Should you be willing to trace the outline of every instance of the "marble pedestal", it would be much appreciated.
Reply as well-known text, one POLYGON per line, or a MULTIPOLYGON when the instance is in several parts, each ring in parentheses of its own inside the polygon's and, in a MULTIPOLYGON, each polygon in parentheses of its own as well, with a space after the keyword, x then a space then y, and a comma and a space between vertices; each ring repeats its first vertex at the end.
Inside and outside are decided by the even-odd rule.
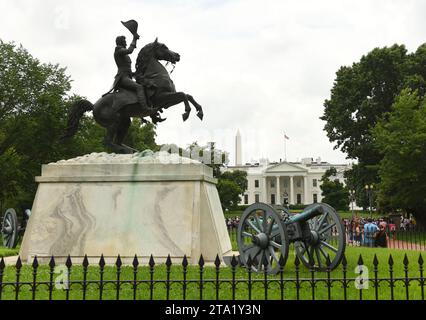
POLYGON ((151 253, 157 262, 164 262, 169 253, 174 263, 181 263, 185 254, 191 264, 196 264, 202 254, 206 262, 213 262, 217 254, 222 258, 231 252, 231 245, 211 168, 195 161, 166 153, 157 153, 143 158, 140 154, 130 155, 119 155, 100 153, 42 166, 42 175, 36 178, 38 188, 20 252, 21 259, 28 262, 35 256, 46 260, 53 255, 59 258, 70 255, 76 259, 80 259, 85 255, 98 258, 102 254, 113 261, 119 255, 130 262, 136 254, 142 263, 147 263, 151 253))

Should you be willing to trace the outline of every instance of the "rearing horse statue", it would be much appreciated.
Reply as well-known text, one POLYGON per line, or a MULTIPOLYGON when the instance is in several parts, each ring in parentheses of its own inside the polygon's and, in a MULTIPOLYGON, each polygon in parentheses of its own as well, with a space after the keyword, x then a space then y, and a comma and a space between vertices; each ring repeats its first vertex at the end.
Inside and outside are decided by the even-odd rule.
POLYGON ((188 120, 191 110, 190 103, 194 106, 197 112, 197 115, 202 121, 203 117, 203 112, 202 108, 195 100, 192 96, 183 92, 177 92, 173 83, 167 70, 159 61, 166 61, 174 64, 180 61, 180 55, 170 50, 166 45, 161 43, 157 40, 143 47, 139 52, 136 64, 136 71, 134 75, 137 83, 141 84, 145 87, 148 103, 153 108, 142 108, 137 99, 136 93, 128 90, 122 89, 118 91, 106 94, 94 104, 87 100, 80 100, 72 105, 67 128, 62 140, 68 139, 74 136, 78 129, 79 122, 85 112, 92 111, 95 121, 107 130, 104 140, 104 145, 116 153, 131 153, 139 151, 123 144, 124 139, 130 126, 132 117, 139 117, 146 123, 148 121, 143 118, 150 117, 154 123, 166 120, 158 116, 165 109, 183 102, 185 106, 185 111, 182 116, 184 121, 188 120))

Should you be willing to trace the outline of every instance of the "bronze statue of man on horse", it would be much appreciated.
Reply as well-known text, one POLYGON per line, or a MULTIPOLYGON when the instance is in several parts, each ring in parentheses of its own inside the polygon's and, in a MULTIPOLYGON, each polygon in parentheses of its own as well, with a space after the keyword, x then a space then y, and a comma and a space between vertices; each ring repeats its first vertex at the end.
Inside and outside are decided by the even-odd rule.
POLYGON ((138 151, 122 143, 130 126, 132 117, 140 117, 145 123, 148 116, 154 124, 164 121, 160 114, 165 109, 183 102, 185 106, 185 112, 182 116, 185 122, 188 118, 191 111, 190 103, 196 108, 198 118, 203 119, 203 111, 201 106, 196 102, 192 96, 183 92, 177 92, 168 71, 159 61, 165 61, 174 64, 180 61, 180 55, 168 49, 166 45, 158 42, 158 38, 153 42, 146 45, 139 52, 136 63, 136 71, 132 73, 130 56, 136 47, 136 43, 139 38, 138 31, 138 24, 134 19, 122 23, 133 34, 133 40, 128 49, 125 36, 116 37, 116 47, 114 53, 114 58, 118 69, 112 89, 104 95, 94 104, 86 100, 77 101, 72 107, 68 122, 68 126, 62 139, 72 138, 78 130, 79 121, 85 112, 92 111, 95 121, 106 129, 106 133, 103 144, 116 153, 132 153, 138 151))

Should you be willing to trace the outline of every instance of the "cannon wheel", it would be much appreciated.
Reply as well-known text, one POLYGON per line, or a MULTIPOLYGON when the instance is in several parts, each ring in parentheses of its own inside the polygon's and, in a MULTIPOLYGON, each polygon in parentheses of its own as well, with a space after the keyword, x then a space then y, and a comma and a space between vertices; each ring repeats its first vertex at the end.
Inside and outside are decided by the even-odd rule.
POLYGON ((15 248, 17 244, 18 240, 18 220, 16 212, 14 209, 7 209, 4 216, 2 225, 2 229, 1 232, 3 240, 3 245, 8 248, 11 249, 15 248))
POLYGON ((247 268, 249 255, 251 259, 251 269, 255 272, 260 272, 264 271, 265 262, 267 262, 267 273, 272 274, 276 274, 280 269, 279 261, 281 256, 285 264, 288 257, 289 246, 289 242, 286 230, 282 223, 280 215, 269 205, 261 203, 255 203, 246 209, 241 217, 238 229, 237 238, 240 255, 240 260, 247 268))
MULTIPOLYGON (((335 269, 341 262, 345 250, 346 242, 346 237, 344 228, 339 215, 337 213, 332 207, 326 204, 320 204, 324 210, 324 214, 321 215, 307 221, 311 231, 312 238, 310 242, 296 241, 295 244, 295 250, 298 257, 306 267, 315 269, 319 271, 327 271, 327 256, 329 257, 331 270, 335 269)), ((314 204, 307 207, 307 209, 318 204, 314 204)))

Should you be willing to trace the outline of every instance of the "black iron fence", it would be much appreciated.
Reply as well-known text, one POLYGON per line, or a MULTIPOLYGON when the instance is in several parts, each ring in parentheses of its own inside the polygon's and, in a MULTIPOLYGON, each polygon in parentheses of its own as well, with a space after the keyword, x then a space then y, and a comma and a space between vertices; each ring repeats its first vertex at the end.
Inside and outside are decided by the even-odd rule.
POLYGON ((425 279, 424 274, 424 263, 421 253, 415 261, 410 261, 405 253, 403 261, 396 262, 391 254, 385 263, 380 263, 377 256, 367 263, 360 254, 355 264, 350 265, 345 256, 339 269, 322 272, 303 267, 297 257, 285 266, 282 258, 278 275, 269 275, 265 270, 262 274, 253 273, 250 267, 241 267, 234 256, 229 266, 224 266, 218 256, 213 263, 206 263, 201 255, 197 266, 191 266, 185 255, 180 264, 172 263, 170 256, 162 264, 157 264, 152 255, 147 265, 141 265, 139 257, 135 256, 130 264, 124 264, 122 257, 118 256, 113 265, 107 265, 104 256, 100 257, 96 264, 90 264, 86 255, 78 265, 72 262, 78 258, 68 256, 64 264, 57 264, 53 256, 47 265, 41 264, 36 256, 31 264, 23 265, 20 258, 12 265, 6 265, 4 259, 0 258, 0 300, 161 300, 262 300, 392 300, 396 299, 411 300, 424 300, 425 279))

